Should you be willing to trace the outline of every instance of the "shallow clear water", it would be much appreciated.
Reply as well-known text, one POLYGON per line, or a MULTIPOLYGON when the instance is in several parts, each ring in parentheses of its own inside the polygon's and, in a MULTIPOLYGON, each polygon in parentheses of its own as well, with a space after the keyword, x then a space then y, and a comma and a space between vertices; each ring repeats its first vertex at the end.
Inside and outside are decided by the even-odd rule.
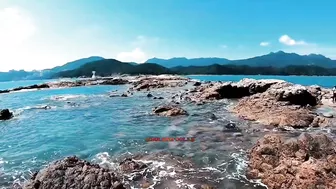
MULTIPOLYGON (((244 179, 245 152, 263 132, 256 134, 248 131, 251 127, 250 123, 245 122, 228 113, 227 109, 233 102, 223 100, 215 103, 199 106, 187 104, 182 104, 183 108, 189 112, 190 116, 169 118, 152 115, 152 108, 169 101, 167 98, 163 100, 153 100, 146 97, 147 93, 139 92, 130 97, 109 97, 109 93, 116 90, 121 93, 127 90, 128 86, 93 86, 65 89, 56 89, 0 94, 0 108, 8 108, 16 113, 14 119, 0 122, 0 187, 9 187, 14 181, 21 181, 29 177, 29 173, 40 169, 51 161, 72 155, 76 155, 82 158, 100 163, 106 163, 106 158, 110 164, 118 157, 127 153, 150 153, 162 151, 167 152, 173 152, 188 158, 192 158, 199 168, 199 174, 207 174, 203 177, 216 184, 220 188, 225 188, 229 185, 238 188, 262 188, 244 179), (145 137, 155 137, 196 136, 196 143, 145 143, 145 137), (228 121, 234 121, 242 131, 240 136, 233 133, 226 133, 221 130, 228 121), (217 120, 210 119, 212 114, 216 116, 217 120), (51 109, 42 109, 46 106, 51 109)), ((191 76, 192 78, 204 80, 239 80, 244 76, 191 76)), ((12 82, 0 83, 0 89, 11 88, 28 84, 41 83, 45 81, 26 81, 16 83, 12 82)), ((162 91, 158 90, 151 93, 155 96, 166 97, 169 90, 162 91)), ((298 83, 318 84, 323 80, 307 81, 298 78, 298 83)), ((325 84, 330 85, 334 82, 334 78, 330 78, 325 84)))

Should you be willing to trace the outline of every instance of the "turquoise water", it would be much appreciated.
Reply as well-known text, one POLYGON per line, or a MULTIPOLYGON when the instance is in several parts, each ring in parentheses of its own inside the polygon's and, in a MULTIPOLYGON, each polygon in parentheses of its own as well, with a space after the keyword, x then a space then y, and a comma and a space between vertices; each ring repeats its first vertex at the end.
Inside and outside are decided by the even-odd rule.
MULTIPOLYGON (((0 187, 8 187, 14 182, 20 182, 29 177, 30 172, 38 170, 52 161, 71 155, 75 155, 88 160, 95 160, 105 153, 109 154, 112 159, 127 153, 147 153, 159 151, 170 151, 193 158, 202 167, 214 167, 222 172, 218 177, 224 176, 228 178, 237 177, 237 173, 242 171, 243 161, 238 154, 241 150, 250 147, 253 136, 246 136, 242 139, 237 140, 227 137, 228 141, 222 142, 212 139, 219 131, 209 132, 208 136, 202 132, 197 140, 209 141, 208 150, 204 151, 200 150, 200 144, 196 143, 192 145, 174 145, 166 143, 145 143, 145 137, 185 136, 198 127, 220 128, 224 125, 221 121, 238 119, 227 113, 226 106, 231 103, 226 101, 208 105, 198 106, 186 104, 181 105, 192 115, 187 117, 166 118, 152 115, 152 108, 161 104, 168 102, 165 91, 153 91, 154 96, 164 96, 165 100, 153 100, 146 97, 147 93, 139 92, 128 98, 118 97, 109 98, 109 92, 116 91, 121 94, 130 86, 91 86, 66 89, 53 89, 0 94, 0 108, 8 108, 16 114, 14 119, 0 122, 0 187), (206 115, 213 112, 220 120, 211 122, 206 115), (46 106, 52 109, 41 109, 46 106)), ((286 77, 254 76, 251 78, 276 78, 306 85, 316 84, 327 87, 333 86, 336 81, 335 77, 298 77, 290 76, 286 77)), ((6 82, 0 83, 0 89, 4 89, 42 83, 46 81, 21 81, 19 82, 6 82)), ((236 81, 248 76, 190 76, 191 78, 203 80, 229 80, 236 81)), ((254 188, 254 184, 232 179, 238 188, 254 188)), ((241 126, 249 128, 246 123, 240 122, 241 126)))
POLYGON ((307 86, 312 85, 318 85, 322 87, 329 88, 333 88, 331 87, 336 86, 336 77, 334 76, 275 76, 255 75, 248 76, 246 75, 191 75, 193 76, 188 76, 188 77, 205 81, 238 81, 244 78, 265 79, 279 79, 284 80, 289 82, 303 85, 307 86))

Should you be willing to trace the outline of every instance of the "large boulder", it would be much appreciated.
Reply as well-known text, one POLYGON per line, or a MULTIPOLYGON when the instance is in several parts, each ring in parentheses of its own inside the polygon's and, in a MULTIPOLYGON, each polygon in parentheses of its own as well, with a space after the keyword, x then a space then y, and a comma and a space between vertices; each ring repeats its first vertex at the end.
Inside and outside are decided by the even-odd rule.
POLYGON ((177 106, 169 105, 165 105, 167 106, 163 106, 155 107, 153 110, 153 112, 158 115, 163 116, 169 117, 174 116, 184 115, 188 115, 187 111, 186 111, 183 109, 177 106))
POLYGON ((272 125, 281 127, 285 127, 287 126, 301 128, 299 127, 318 126, 324 126, 329 125, 333 120, 329 118, 323 118, 317 115, 311 107, 316 106, 319 101, 317 96, 311 92, 309 88, 285 82, 282 83, 274 84, 268 90, 263 93, 259 93, 251 96, 240 99, 237 105, 231 110, 236 113, 241 117, 248 120, 257 121, 266 125, 272 125))
POLYGON ((33 175, 32 178, 25 183, 23 189, 59 189, 63 188, 82 189, 94 189, 98 188, 105 189, 124 189, 125 187, 121 183, 119 178, 112 172, 103 168, 96 164, 92 164, 86 161, 78 159, 77 157, 68 157, 64 159, 54 162, 44 169, 33 175))
POLYGON ((0 111, 0 120, 8 120, 12 118, 13 117, 13 113, 8 110, 10 109, 4 109, 0 111))
POLYGON ((323 134, 317 134, 313 135, 305 133, 298 138, 286 140, 277 135, 267 135, 263 138, 259 140, 249 153, 249 161, 247 173, 248 178, 259 179, 271 189, 294 188, 300 189, 313 188, 320 188, 331 189, 336 188, 336 144, 332 139, 323 134))

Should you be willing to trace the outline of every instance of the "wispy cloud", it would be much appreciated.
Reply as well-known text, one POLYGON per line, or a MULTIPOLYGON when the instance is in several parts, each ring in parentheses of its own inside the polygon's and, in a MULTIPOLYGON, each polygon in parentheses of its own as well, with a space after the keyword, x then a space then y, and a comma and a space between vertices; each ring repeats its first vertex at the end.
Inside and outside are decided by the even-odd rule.
POLYGON ((261 42, 260 45, 261 46, 265 47, 270 45, 270 42, 261 42))
POLYGON ((279 42, 285 45, 290 46, 304 45, 308 44, 305 41, 301 40, 297 41, 290 37, 291 36, 286 35, 283 35, 279 38, 279 42))
POLYGON ((140 48, 136 48, 131 51, 127 52, 120 52, 117 56, 118 61, 129 62, 144 63, 148 58, 145 52, 143 52, 140 48))
POLYGON ((225 49, 229 47, 226 45, 220 45, 220 48, 225 49))
POLYGON ((160 38, 158 37, 150 37, 142 35, 138 35, 135 40, 131 42, 131 45, 134 47, 145 48, 143 47, 155 45, 159 43, 160 42, 160 38))

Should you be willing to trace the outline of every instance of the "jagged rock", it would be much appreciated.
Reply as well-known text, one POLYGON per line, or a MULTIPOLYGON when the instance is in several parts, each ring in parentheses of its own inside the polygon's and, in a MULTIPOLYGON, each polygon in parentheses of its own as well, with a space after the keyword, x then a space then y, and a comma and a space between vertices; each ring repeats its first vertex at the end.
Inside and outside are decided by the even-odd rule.
POLYGON ((282 127, 297 127, 297 128, 313 126, 324 126, 331 122, 329 120, 317 118, 318 115, 315 113, 311 107, 317 105, 318 101, 317 97, 310 93, 309 89, 302 86, 284 82, 272 85, 268 90, 263 93, 259 93, 239 100, 239 103, 233 108, 233 112, 237 113, 241 117, 245 119, 259 122, 266 125, 272 125, 282 127))
POLYGON ((182 115, 188 115, 188 113, 186 111, 179 107, 175 106, 160 106, 155 108, 154 107, 153 112, 156 114, 162 116, 166 116, 166 117, 182 115))
POLYGON ((8 120, 12 118, 13 117, 13 113, 8 110, 10 109, 3 109, 2 111, 1 109, 0 116, 0 120, 8 120))
POLYGON ((62 188, 83 189, 93 189, 97 188, 106 189, 123 189, 125 188, 116 174, 110 171, 103 168, 96 164, 92 164, 86 161, 78 159, 77 157, 68 157, 64 159, 54 162, 47 167, 32 176, 32 178, 25 183, 23 189, 58 189, 62 188))
POLYGON ((236 99, 252 95, 258 93, 263 93, 273 85, 275 84, 285 82, 281 80, 262 80, 248 79, 244 79, 238 82, 214 83, 212 83, 201 86, 195 88, 192 93, 188 94, 192 101, 198 102, 206 100, 216 100, 225 98, 236 99))
POLYGON ((247 172, 247 177, 254 179, 259 179, 271 189, 294 188, 302 189, 309 188, 322 188, 331 189, 336 188, 336 144, 332 139, 323 134, 312 135, 304 133, 296 139, 285 140, 278 135, 267 135, 258 141, 256 145, 249 151, 249 164, 247 172))
POLYGON ((144 169, 148 167, 147 165, 141 162, 137 162, 130 158, 126 158, 126 159, 121 162, 120 162, 119 166, 121 170, 125 173, 128 173, 138 171, 144 169))
POLYGON ((129 96, 125 93, 124 93, 120 96, 123 97, 127 97, 129 96))
POLYGON ((150 92, 149 94, 148 92, 147 97, 153 97, 153 96, 150 92))

